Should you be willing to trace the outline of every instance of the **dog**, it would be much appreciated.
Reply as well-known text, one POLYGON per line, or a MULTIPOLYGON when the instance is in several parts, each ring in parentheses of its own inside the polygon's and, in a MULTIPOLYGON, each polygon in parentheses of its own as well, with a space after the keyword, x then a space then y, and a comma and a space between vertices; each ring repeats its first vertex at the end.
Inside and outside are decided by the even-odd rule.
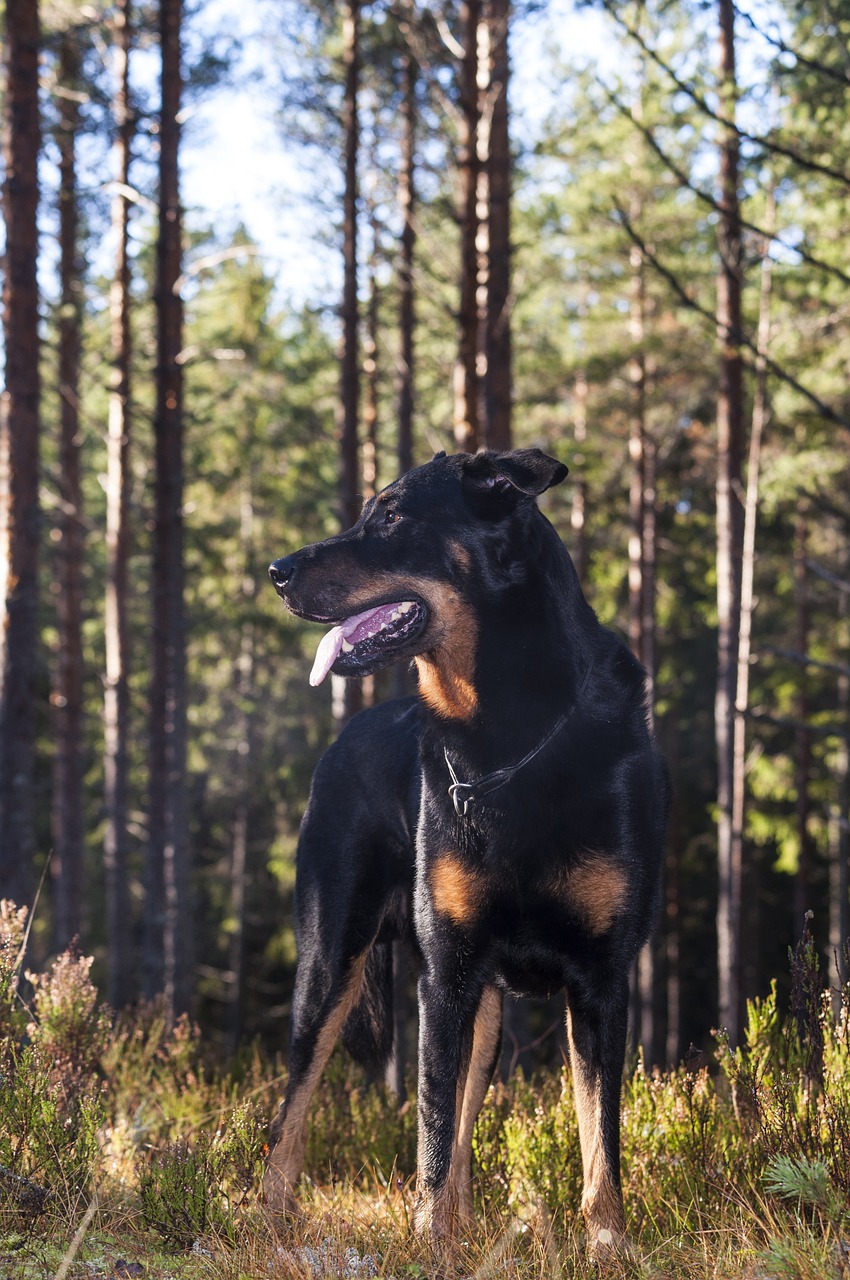
POLYGON ((359 1058, 380 1067, 392 1054, 392 940, 412 937, 419 955, 418 1157, 416 1227, 434 1239, 449 1239, 472 1214, 471 1135, 500 1051, 502 993, 541 995, 566 990, 568 1042, 583 1162, 582 1207, 590 1250, 598 1258, 618 1250, 626 1238, 619 1155, 620 1093, 626 1045, 630 966, 650 932, 657 906, 668 797, 667 771, 648 727, 644 671, 620 639, 601 625, 583 594, 569 554, 535 499, 567 476, 567 467, 537 449, 436 456, 369 499, 352 529, 273 562, 269 572, 276 590, 293 615, 331 626, 319 645, 310 681, 319 685, 329 672, 360 677, 399 660, 413 660, 419 696, 385 703, 354 717, 318 763, 297 854, 295 925, 299 956, 293 1003, 288 1087, 273 1123, 264 1192, 271 1213, 296 1211, 311 1094, 340 1035, 359 1058))

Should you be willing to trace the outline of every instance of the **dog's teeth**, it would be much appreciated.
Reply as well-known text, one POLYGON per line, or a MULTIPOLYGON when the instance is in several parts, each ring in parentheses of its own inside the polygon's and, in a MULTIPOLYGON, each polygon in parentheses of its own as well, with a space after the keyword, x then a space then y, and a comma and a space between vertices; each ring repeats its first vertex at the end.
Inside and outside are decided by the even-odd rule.
POLYGON ((343 652, 347 652, 352 650, 353 646, 345 639, 342 640, 341 648, 343 652))

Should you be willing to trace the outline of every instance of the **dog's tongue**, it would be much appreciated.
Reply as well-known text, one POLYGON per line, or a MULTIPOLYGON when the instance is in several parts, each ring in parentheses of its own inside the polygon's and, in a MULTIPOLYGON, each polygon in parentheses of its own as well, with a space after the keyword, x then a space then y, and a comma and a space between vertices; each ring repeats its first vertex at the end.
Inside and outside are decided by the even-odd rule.
POLYGON ((395 605, 382 605, 353 616, 334 627, 324 635, 318 646, 309 679, 310 685, 314 687, 320 685, 329 673, 341 650, 344 639, 355 643, 374 633, 390 620, 395 609, 395 605))
POLYGON ((342 624, 334 627, 323 636, 317 649, 312 669, 309 678, 310 685, 315 687, 321 684, 331 669, 341 649, 345 636, 342 624))

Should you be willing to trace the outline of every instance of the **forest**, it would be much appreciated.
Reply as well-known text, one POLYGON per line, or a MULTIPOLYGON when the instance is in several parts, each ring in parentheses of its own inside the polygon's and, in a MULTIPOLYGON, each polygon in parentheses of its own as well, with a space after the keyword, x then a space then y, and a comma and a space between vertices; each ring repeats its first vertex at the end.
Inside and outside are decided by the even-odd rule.
MULTIPOLYGON (((651 715, 673 782, 660 915, 632 978, 633 1120, 660 1101, 651 1080, 671 1079, 669 1130, 689 1118, 681 1159, 701 1159, 690 1208, 715 1196, 707 1147, 729 1154, 714 1060, 720 1043, 726 1081, 757 1070, 739 1046, 758 1047, 771 1089, 792 1058, 810 1079, 807 1043, 842 1036, 846 1090, 850 832, 850 10, 844 0, 589 0, 574 8, 561 0, 256 0, 262 75, 252 90, 300 178, 290 203, 303 227, 293 250, 323 287, 298 297, 246 224, 203 218, 185 181, 183 156, 199 104, 228 101, 245 71, 232 0, 5 0, 3 19, 3 388, 0 413, 0 1026, 19 1069, 40 1038, 54 1062, 66 1061, 47 1012, 64 981, 92 1052, 148 1062, 152 1095, 212 1071, 186 1125, 225 1105, 221 1072, 236 1071, 270 1115, 286 1039, 296 955, 291 921, 296 839, 315 763, 354 710, 416 687, 407 670, 307 685, 318 629, 287 615, 267 580, 270 560, 352 525, 367 497, 435 452, 538 446, 569 465, 569 479, 541 499, 602 622, 622 634, 646 668, 651 715)), ((805 1091, 760 1113, 758 1133, 779 1194, 846 1252, 848 1119, 845 1097, 822 1153, 805 1091), (825 1181, 801 1191, 784 1142, 792 1130, 825 1181)), ((564 1053, 562 1006, 515 1002, 507 1011, 500 1086, 532 1117, 531 1077, 556 1092, 564 1053)), ((502 1104, 482 1120, 476 1156, 510 1195, 510 1121, 502 1104)), ((337 1077, 322 1105, 340 1147, 378 1123, 365 1089, 354 1120, 340 1119, 337 1077)), ((397 1012, 402 1075, 416 1057, 412 958, 398 956, 409 989, 397 1012)), ((45 1179, 0 1142, 0 1176, 45 1179)), ((546 1152, 524 1154, 524 1175, 547 1197, 546 1152)), ((227 1158, 250 1165, 244 1109, 227 1158)), ((412 1137, 402 1117, 395 1153, 369 1157, 386 1171, 412 1137)), ((205 1232, 196 1224, 159 1233, 190 1245, 205 1232)), ((144 1096, 126 1065, 114 1097, 144 1096)), ((703 1228, 654 1216, 662 1234, 703 1228)), ((94 1070, 69 1049, 73 1080, 94 1070)), ((534 1227, 541 1258, 552 1241, 534 1227)))

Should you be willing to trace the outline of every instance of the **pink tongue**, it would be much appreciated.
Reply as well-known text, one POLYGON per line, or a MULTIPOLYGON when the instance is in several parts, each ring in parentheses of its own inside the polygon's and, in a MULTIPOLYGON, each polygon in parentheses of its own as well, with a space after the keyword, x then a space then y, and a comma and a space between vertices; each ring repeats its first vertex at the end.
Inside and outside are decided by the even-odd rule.
POLYGON ((310 686, 316 687, 321 684, 328 674, 341 651, 343 639, 355 644, 380 628, 374 625, 377 617, 385 613, 389 619, 395 605, 376 607, 353 616, 333 628, 324 635, 318 646, 309 679, 310 686))
POLYGON ((320 685, 329 672, 340 651, 344 637, 343 626, 336 626, 323 636, 317 649, 313 666, 309 678, 310 685, 314 687, 320 685))

